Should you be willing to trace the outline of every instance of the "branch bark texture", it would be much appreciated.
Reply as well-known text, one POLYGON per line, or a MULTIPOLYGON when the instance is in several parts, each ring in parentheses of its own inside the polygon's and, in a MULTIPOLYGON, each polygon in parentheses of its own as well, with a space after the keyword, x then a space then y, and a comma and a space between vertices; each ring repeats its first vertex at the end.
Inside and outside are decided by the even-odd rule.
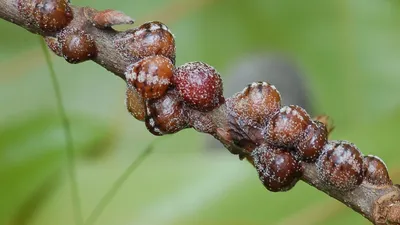
MULTIPOLYGON (((175 57, 175 48, 173 36, 164 24, 157 22, 146 24, 138 28, 121 32, 112 29, 113 24, 130 24, 134 21, 121 12, 112 10, 98 11, 89 7, 78 7, 61 0, 0 0, 0 17, 46 39, 47 44, 54 53, 65 58, 69 63, 77 63, 87 60, 93 61, 128 83, 127 96, 127 106, 134 117, 140 120, 146 121, 147 128, 155 135, 174 133, 184 128, 193 128, 200 132, 210 134, 223 143, 230 152, 238 155, 241 159, 245 158, 257 167, 256 150, 270 144, 268 140, 268 128, 264 126, 257 126, 257 121, 249 125, 247 120, 243 120, 239 111, 233 114, 232 109, 237 106, 240 96, 250 94, 253 87, 274 91, 274 87, 261 83, 248 87, 242 93, 226 99, 215 93, 209 103, 200 98, 196 99, 185 98, 186 91, 182 87, 199 94, 204 88, 198 89, 179 80, 180 73, 184 75, 186 71, 196 68, 197 73, 217 73, 203 64, 189 64, 180 70, 172 70, 173 76, 171 85, 169 72, 159 73, 157 79, 164 81, 157 86, 152 86, 151 92, 146 88, 149 84, 139 78, 141 73, 148 64, 163 62, 164 58, 145 58, 154 55, 161 55, 171 61, 163 69, 167 71, 174 67, 175 57), (153 34, 150 44, 141 40, 153 34), (167 113, 166 106, 174 108, 172 115, 167 113), (197 106, 203 104, 203 108, 197 106)), ((400 187, 389 182, 370 182, 366 179, 360 180, 355 187, 343 189, 337 188, 320 175, 318 164, 313 160, 300 160, 301 180, 343 203, 375 224, 400 224, 400 187)), ((218 80, 206 81, 213 84, 212 88, 203 95, 207 96, 221 85, 218 80)), ((245 106, 257 109, 258 105, 254 104, 245 106)), ((266 172, 262 169, 257 169, 259 173, 266 172)), ((141 77, 147 80, 152 77, 141 77)), ((265 117, 272 118, 272 114, 265 117)), ((267 101, 268 105, 273 99, 267 101)))

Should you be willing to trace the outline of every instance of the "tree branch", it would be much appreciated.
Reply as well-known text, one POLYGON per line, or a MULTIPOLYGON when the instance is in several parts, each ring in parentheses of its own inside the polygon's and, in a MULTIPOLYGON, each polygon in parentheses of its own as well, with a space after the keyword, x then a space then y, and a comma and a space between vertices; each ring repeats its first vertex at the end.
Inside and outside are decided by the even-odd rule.
MULTIPOLYGON (((69 62, 77 63, 86 60, 92 60, 109 71, 126 81, 125 73, 131 69, 137 68, 132 64, 140 62, 145 66, 145 61, 140 61, 146 56, 155 54, 166 56, 174 63, 175 57, 175 48, 173 38, 167 35, 169 31, 162 23, 155 23, 136 29, 119 32, 111 28, 112 25, 124 23, 134 23, 129 17, 120 12, 109 10, 99 12, 89 7, 72 6, 61 0, 0 0, 0 17, 21 27, 31 32, 45 37, 49 46, 57 55, 62 56, 69 62), (150 32, 157 32, 160 28, 162 33, 157 33, 157 42, 143 49, 135 44, 141 41, 137 39, 141 34, 139 29, 145 29, 150 32), (42 5, 47 5, 56 9, 57 15, 44 10, 50 10, 42 5), (74 49, 74 45, 78 45, 79 49, 74 49)), ((219 99, 213 110, 202 110, 193 106, 193 104, 183 104, 179 90, 179 86, 170 85, 168 91, 162 96, 167 96, 168 103, 178 104, 180 112, 176 118, 184 117, 185 126, 179 127, 176 121, 170 122, 164 127, 164 132, 160 132, 159 128, 155 128, 153 114, 163 112, 162 104, 156 101, 167 101, 154 99, 144 99, 139 95, 140 89, 133 89, 129 81, 128 96, 135 97, 137 101, 127 102, 128 108, 135 117, 141 120, 146 120, 146 125, 151 132, 158 135, 176 132, 184 128, 190 127, 195 129, 199 132, 210 134, 223 143, 231 153, 238 154, 241 159, 245 158, 257 167, 252 150, 269 143, 265 135, 265 126, 257 129, 252 126, 242 126, 243 121, 238 119, 238 115, 232 112, 232 108, 237 100, 237 95, 227 99, 219 99)), ((365 179, 356 187, 349 190, 340 190, 329 185, 318 173, 317 163, 301 161, 302 171, 301 180, 343 203, 375 224, 400 224, 400 186, 389 183, 372 184, 365 179)), ((159 125, 162 121, 155 121, 159 125)))
MULTIPOLYGON (((73 29, 82 30, 91 35, 95 42, 98 52, 97 56, 92 60, 109 71, 125 80, 124 72, 126 68, 132 61, 132 57, 123 56, 120 52, 116 51, 115 40, 121 40, 129 36, 129 31, 123 32, 118 32, 112 29, 99 29, 93 26, 93 24, 89 17, 98 11, 88 7, 84 7, 70 6, 73 14, 73 20, 63 30, 68 29, 73 29)), ((55 32, 47 32, 42 30, 35 24, 31 22, 18 11, 18 4, 29 4, 30 1, 4 0, 0 0, 0 18, 4 19, 17 25, 22 27, 31 32, 46 37, 50 36, 55 38, 62 30, 55 32)))

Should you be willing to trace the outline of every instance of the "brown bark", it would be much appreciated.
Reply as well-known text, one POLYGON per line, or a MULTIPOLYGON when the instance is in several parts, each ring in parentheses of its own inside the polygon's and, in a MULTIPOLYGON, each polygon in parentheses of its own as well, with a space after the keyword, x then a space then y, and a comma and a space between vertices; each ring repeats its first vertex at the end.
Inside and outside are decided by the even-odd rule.
MULTIPOLYGON (((332 189, 327 185, 318 177, 315 163, 303 163, 304 167, 303 181, 343 203, 375 224, 400 224, 400 189, 398 185, 394 185, 374 186, 364 182, 354 190, 344 192, 332 189)), ((115 75, 120 77, 125 80, 124 72, 130 63, 135 62, 135 58, 122 53, 115 47, 117 42, 129 36, 129 31, 125 31, 121 32, 113 30, 107 22, 103 22, 94 26, 92 19, 94 14, 98 11, 88 7, 71 6, 73 15, 73 19, 65 29, 72 29, 81 30, 90 35, 93 39, 97 48, 97 54, 92 60, 115 75)), ((217 127, 223 127, 229 123, 234 123, 227 111, 227 106, 224 104, 218 108, 210 112, 202 112, 188 108, 185 108, 188 112, 190 120, 190 125, 198 131, 211 134, 224 143, 227 148, 232 152, 246 155, 245 150, 238 148, 234 144, 222 139, 217 134, 217 127)), ((29 20, 19 12, 18 3, 22 0, 0 0, 0 18, 13 23, 33 33, 46 37, 55 37, 58 32, 45 32, 36 25, 29 22, 29 20)), ((111 23, 132 23, 133 21, 128 17, 118 11, 117 15, 121 16, 121 20, 116 20, 111 23)), ((245 156, 250 160, 250 156, 245 156)))

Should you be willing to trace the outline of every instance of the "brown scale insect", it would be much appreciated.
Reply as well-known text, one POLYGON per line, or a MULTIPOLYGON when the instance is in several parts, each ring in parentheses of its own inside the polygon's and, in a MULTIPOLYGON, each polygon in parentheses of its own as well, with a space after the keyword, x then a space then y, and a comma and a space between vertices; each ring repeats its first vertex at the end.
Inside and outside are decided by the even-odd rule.
POLYGON ((160 55, 164 56, 168 58, 175 64, 175 40, 173 35, 170 31, 166 25, 160 22, 155 21, 153 22, 149 22, 144 24, 139 27, 124 34, 125 35, 115 42, 117 49, 127 57, 132 57, 135 59, 140 59, 147 56, 160 55))
POLYGON ((269 191, 276 192, 288 191, 295 185, 302 175, 302 168, 301 163, 297 161, 290 152, 284 149, 268 146, 261 146, 253 151, 252 156, 254 164, 258 172, 260 179, 264 185, 269 191))
POLYGON ((330 141, 323 147, 323 152, 320 156, 317 161, 317 171, 319 178, 326 182, 326 184, 330 186, 335 189, 342 191, 347 191, 351 190, 355 188, 362 183, 363 179, 363 158, 362 154, 355 145, 349 142, 345 141, 330 141))
POLYGON ((168 58, 161 56, 151 56, 143 59, 138 62, 133 64, 129 66, 125 74, 126 79, 129 84, 136 88, 136 89, 141 95, 145 99, 152 99, 162 97, 166 92, 171 82, 174 67, 172 63, 168 58))
POLYGON ((138 120, 143 121, 145 120, 145 104, 143 99, 137 91, 133 88, 128 86, 126 90, 126 95, 125 102, 128 112, 130 112, 132 116, 138 120))
POLYGON ((253 82, 243 89, 243 91, 236 94, 232 97, 226 100, 226 104, 230 118, 233 121, 225 129, 229 135, 232 143, 247 152, 246 154, 251 153, 256 147, 264 142, 264 129, 267 123, 270 119, 281 107, 280 102, 281 98, 280 94, 274 86, 265 82, 253 82))
POLYGON ((44 33, 51 33, 59 31, 64 28, 70 23, 73 18, 73 13, 66 0, 35 0, 31 1, 25 0, 18 0, 18 6, 19 12, 25 17, 28 22, 33 24, 41 29, 44 33))
POLYGON ((238 93, 234 96, 227 103, 228 107, 235 116, 239 120, 247 125, 255 126, 260 127, 264 127, 270 119, 281 107, 281 98, 280 94, 276 88, 272 85, 266 82, 254 82, 246 87, 243 91, 238 93))
POLYGON ((95 43, 93 39, 90 35, 83 32, 84 31, 71 30, 67 30, 62 32, 58 35, 58 41, 60 41, 62 54, 66 61, 74 64, 83 62, 92 59, 97 56, 97 49, 95 43))
POLYGON ((200 62, 191 62, 183 65, 177 68, 173 77, 173 82, 180 95, 186 104, 190 107, 197 110, 205 112, 210 111, 214 109, 224 103, 222 80, 218 72, 212 67, 204 63, 200 62))
POLYGON ((308 126, 305 132, 304 136, 296 146, 296 154, 303 160, 309 162, 314 162, 318 158, 321 153, 323 148, 327 142, 328 130, 327 132, 326 126, 322 123, 318 121, 312 121, 308 126))
POLYGON ((364 171, 364 180, 369 183, 373 185, 381 186, 382 185, 392 185, 392 182, 389 176, 387 168, 384 162, 380 158, 376 156, 369 155, 364 157, 363 161, 364 171))
POLYGON ((162 97, 158 99, 152 99, 146 101, 146 116, 145 123, 148 130, 153 134, 159 136, 166 134, 170 134, 175 133, 183 129, 188 127, 187 120, 188 120, 183 108, 183 104, 175 93, 171 91, 162 97))
POLYGON ((308 114, 303 108, 293 105, 285 106, 280 109, 280 111, 273 116, 267 125, 266 136, 268 143, 272 145, 286 147, 293 147, 304 137, 306 129, 311 122, 310 116, 308 114))

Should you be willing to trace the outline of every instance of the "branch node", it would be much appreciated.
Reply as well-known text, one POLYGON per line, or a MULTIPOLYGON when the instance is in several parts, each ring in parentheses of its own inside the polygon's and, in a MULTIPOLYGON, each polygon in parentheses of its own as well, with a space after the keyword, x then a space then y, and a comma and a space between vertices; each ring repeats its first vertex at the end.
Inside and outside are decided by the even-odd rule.
POLYGON ((108 10, 98 11, 92 11, 92 15, 89 18, 89 19, 95 27, 99 28, 100 29, 108 29, 115 25, 121 25, 125 24, 130 25, 134 23, 133 19, 122 12, 111 9, 106 9, 108 10))
POLYGON ((399 190, 395 190, 385 195, 384 195, 377 200, 376 201, 373 207, 373 216, 375 223, 375 224, 379 225, 394 224, 399 224, 400 222, 400 194, 399 190))

